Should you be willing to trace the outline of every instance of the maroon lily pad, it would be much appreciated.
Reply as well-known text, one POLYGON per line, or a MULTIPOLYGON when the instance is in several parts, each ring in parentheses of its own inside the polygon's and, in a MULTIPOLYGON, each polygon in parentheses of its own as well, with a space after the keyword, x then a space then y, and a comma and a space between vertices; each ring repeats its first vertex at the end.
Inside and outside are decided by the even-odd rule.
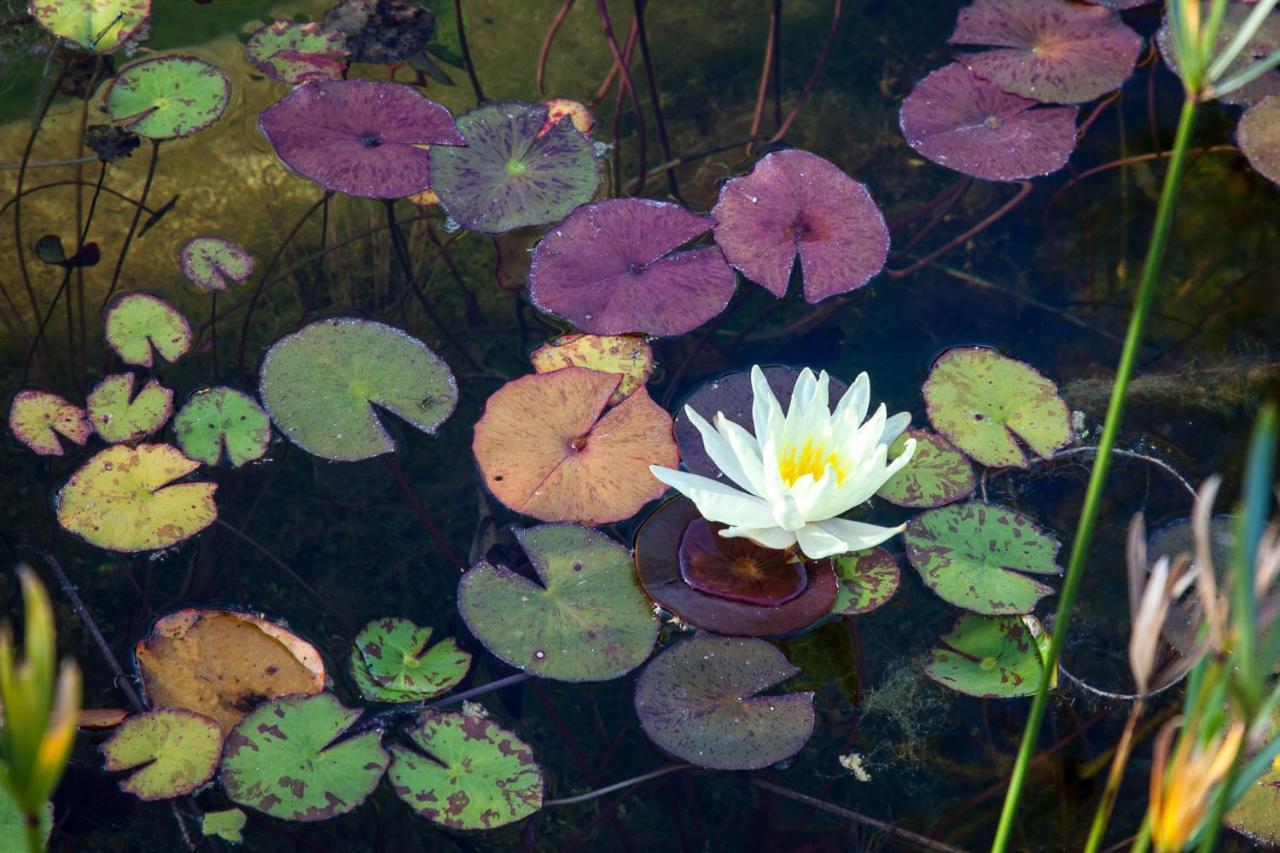
POLYGON ((802 594, 808 583, 808 577, 802 562, 787 552, 766 549, 745 538, 725 538, 718 535, 724 525, 714 525, 702 519, 695 519, 686 529, 680 543, 678 557, 682 577, 689 586, 701 592, 751 604, 770 606, 780 605, 802 594))
POLYGON ((766 641, 701 634, 668 648, 648 665, 637 681, 634 705, 643 730, 656 745, 674 756, 703 768, 739 770, 759 769, 794 756, 811 737, 815 721, 812 691, 770 696, 759 694, 799 673, 780 650, 766 641))
POLYGON ((812 303, 862 287, 885 266, 890 240, 887 224, 865 186, 849 177, 833 163, 806 151, 793 149, 770 153, 760 160, 750 174, 731 180, 723 187, 712 215, 715 222, 715 238, 731 264, 748 278, 760 284, 780 298, 785 296, 796 257, 800 258, 805 299, 812 303))
POLYGON ((292 169, 328 189, 355 196, 382 199, 402 198, 428 188, 430 181, 429 155, 424 145, 465 145, 447 110, 406 85, 357 79, 312 82, 298 87, 261 113, 258 124, 282 160, 292 169))
POLYGON ((1110 9, 1061 0, 976 0, 961 11, 950 44, 987 45, 997 48, 984 53, 959 55, 958 60, 981 78, 989 80, 1007 92, 1043 102, 1062 103, 1084 103, 1119 88, 1131 74, 1145 41, 1110 9))
POLYGON ((899 122, 908 144, 923 156, 939 164, 968 175, 989 180, 1013 181, 1049 174, 1063 167, 1076 146, 1076 107, 1043 107, 1036 102, 1004 91, 994 83, 982 79, 955 62, 929 74, 919 82, 903 103, 899 122))
POLYGON ((1253 169, 1273 182, 1280 184, 1280 95, 1273 95, 1262 100, 1247 109, 1241 118, 1237 131, 1237 141, 1253 169))
POLYGON ((539 309, 565 318, 583 331, 601 335, 642 332, 658 336, 687 333, 723 311, 734 292, 735 277, 718 247, 704 246, 676 251, 711 228, 711 221, 673 203, 630 198, 611 199, 577 208, 536 246, 529 274, 530 297, 539 309))
POLYGON ((763 636, 789 633, 809 627, 828 614, 836 600, 839 585, 830 559, 803 563, 807 585, 800 594, 777 606, 753 604, 707 593, 694 588, 684 579, 679 558, 680 545, 690 525, 701 518, 694 504, 681 496, 666 502, 648 517, 637 532, 634 547, 634 559, 639 580, 649 597, 687 623, 717 633, 736 636, 763 636))

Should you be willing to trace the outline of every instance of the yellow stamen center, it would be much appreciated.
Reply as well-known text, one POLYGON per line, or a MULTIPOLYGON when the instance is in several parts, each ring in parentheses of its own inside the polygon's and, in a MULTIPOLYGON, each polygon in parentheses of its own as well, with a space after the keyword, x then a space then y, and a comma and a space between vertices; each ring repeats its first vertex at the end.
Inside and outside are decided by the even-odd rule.
POLYGON ((802 445, 786 445, 779 456, 778 469, 784 484, 789 487, 806 474, 810 474, 816 480, 822 477, 827 467, 831 467, 835 473, 837 483, 842 484, 848 472, 846 467, 836 452, 822 443, 816 443, 810 438, 802 445))

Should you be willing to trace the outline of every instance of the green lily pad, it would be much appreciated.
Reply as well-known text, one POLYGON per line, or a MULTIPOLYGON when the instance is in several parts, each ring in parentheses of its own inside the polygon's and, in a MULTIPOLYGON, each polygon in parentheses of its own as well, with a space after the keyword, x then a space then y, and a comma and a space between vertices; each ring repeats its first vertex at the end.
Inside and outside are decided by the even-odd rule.
POLYGON ((647 660, 653 648, 659 627, 649 601, 636 580, 628 550, 597 531, 574 524, 547 524, 519 531, 516 536, 534 568, 541 585, 509 569, 482 561, 463 575, 458 588, 458 609, 469 629, 497 658, 539 677, 575 682, 608 680, 622 676, 647 660))
POLYGON ((971 494, 977 485, 970 460, 942 436, 922 429, 909 429, 895 440, 889 450, 889 458, 894 458, 903 451, 908 438, 916 438, 916 448, 909 463, 882 486, 876 495, 895 505, 910 508, 933 508, 957 501, 971 494))
POLYGON ((341 79, 348 55, 345 35, 337 30, 321 28, 320 24, 281 20, 264 26, 253 33, 245 45, 245 52, 249 62, 269 77, 294 85, 316 80, 341 79))
POLYGON ((923 388, 929 419, 934 428, 974 460, 987 467, 1029 467, 1027 457, 1013 436, 1020 439, 1037 455, 1045 459, 1074 440, 1068 407, 1059 395, 1055 384, 1024 363, 1007 358, 990 349, 974 347, 951 349, 938 358, 923 388))
POLYGON ((179 250, 179 261, 183 276, 203 290, 212 292, 225 291, 229 288, 228 281, 242 283, 248 279, 254 268, 253 257, 236 243, 217 236, 203 236, 193 238, 185 242, 179 250))
POLYGON ((133 396, 135 376, 132 372, 107 376, 88 394, 87 401, 89 420, 100 437, 110 443, 134 441, 158 431, 167 421, 172 413, 173 391, 160 385, 153 377, 133 396))
MULTIPOLYGON (((0 785, 0 849, 18 851, 27 850, 26 818, 17 801, 5 786, 0 785)), ((52 802, 47 802, 39 815, 41 835, 46 845, 51 834, 53 819, 53 809, 52 802)))
POLYGON ((238 808, 232 808, 226 810, 205 812, 202 818, 201 825, 202 834, 206 837, 217 837, 231 844, 239 844, 243 842, 242 832, 247 822, 247 818, 244 812, 238 808))
MULTIPOLYGON (((1043 660, 1048 648, 1049 637, 1038 620, 1031 616, 984 617, 972 614, 962 614, 950 632, 941 638, 942 646, 931 649, 931 658, 926 665, 926 674, 935 681, 956 691, 981 698, 1009 698, 1032 695, 1037 692, 1044 670, 1043 660)), ((1056 685, 1056 671, 1053 680, 1056 685)))
POLYGON ((61 456, 65 451, 57 436, 62 436, 77 445, 83 446, 92 434, 93 429, 84 410, 58 395, 43 391, 25 390, 14 396, 9 415, 10 432, 22 443, 38 455, 47 456, 61 456))
POLYGON ((343 740, 337 740, 361 715, 360 711, 344 707, 331 693, 289 696, 266 703, 247 715, 228 735, 220 777, 229 799, 283 820, 311 821, 326 820, 358 807, 375 788, 390 762, 380 743, 381 733, 375 729, 343 740))
POLYGON ((421 701, 443 694, 461 682, 469 670, 472 656, 459 648, 455 639, 451 637, 428 647, 432 632, 431 627, 421 627, 405 618, 384 618, 371 621, 356 635, 351 654, 352 671, 362 695, 372 701, 395 702, 421 701))
POLYGON ((425 711, 409 734, 413 741, 429 758, 396 743, 389 746, 393 759, 387 776, 398 797, 425 818, 451 829, 466 830, 491 829, 517 821, 540 810, 543 800, 543 777, 529 746, 519 738, 481 715, 425 711))
POLYGON ((1002 507, 976 502, 968 502, 927 511, 908 521, 904 537, 907 556, 926 584, 943 599, 961 608, 986 615, 1031 613, 1040 598, 1053 592, 1051 588, 1023 574, 1056 575, 1062 572, 1056 561, 1060 543, 1044 532, 1027 516, 1002 507))
POLYGON ((153 367, 152 347, 168 362, 174 362, 188 352, 193 340, 192 330, 185 317, 164 300, 144 293, 128 293, 116 300, 105 315, 105 338, 108 345, 126 364, 153 367))
POLYGON ((837 556, 832 559, 839 583, 837 598, 831 612, 840 615, 861 615, 876 609, 889 601, 896 592, 900 583, 900 573, 897 560, 883 548, 874 548, 866 550, 837 556))
POLYGON ((179 446, 186 455, 210 466, 216 465, 222 460, 224 450, 231 465, 237 468, 263 457, 271 444, 271 430, 269 418, 254 398, 244 393, 228 387, 213 387, 196 391, 181 408, 174 420, 174 428, 179 446))
POLYGON ((105 759, 105 768, 108 772, 135 771, 119 783, 122 790, 148 801, 173 798, 190 793, 212 777, 220 759, 223 745, 222 731, 216 720, 188 710, 171 708, 162 708, 127 718, 100 747, 105 759))
POLYGON ((110 53, 119 47, 147 20, 150 10, 150 0, 29 0, 28 11, 42 26, 55 35, 98 53, 110 53))
MULTIPOLYGON (((1255 780, 1225 815, 1224 823, 1259 846, 1273 848, 1280 844, 1280 762, 1273 761, 1272 765, 1255 780)), ((1277 736, 1275 714, 1270 738, 1277 736)))
POLYGON ((319 321, 277 341, 267 353, 260 372, 260 394, 271 417, 288 438, 311 454, 335 461, 356 461, 392 452, 396 447, 374 411, 375 405, 396 415, 430 435, 452 413, 457 401, 457 385, 446 363, 422 342, 393 327, 370 321, 345 318, 319 321))
POLYGON ((215 65, 193 56, 174 54, 147 58, 122 68, 109 86, 104 103, 105 110, 112 119, 138 135, 155 140, 185 137, 206 129, 222 117, 230 101, 231 83, 227 76, 215 65))

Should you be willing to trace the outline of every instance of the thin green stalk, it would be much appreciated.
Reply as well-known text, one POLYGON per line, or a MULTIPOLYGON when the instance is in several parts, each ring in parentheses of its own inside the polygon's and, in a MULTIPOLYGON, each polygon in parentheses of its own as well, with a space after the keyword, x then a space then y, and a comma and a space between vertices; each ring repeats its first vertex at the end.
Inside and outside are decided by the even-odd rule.
POLYGON ((1007 850, 1022 791, 1047 707, 1050 678, 1046 675, 1054 671, 1070 626, 1072 608, 1078 590, 1100 508, 1113 450, 1123 414, 1125 399, 1140 349, 1147 319, 1168 241, 1195 120, 1196 102, 1189 96, 1183 103, 1168 169, 1165 176, 1154 224, 1104 424, 1071 552, 1045 665, 1046 677, 1041 679, 1022 738, 992 848, 993 853, 1003 853, 1007 850))

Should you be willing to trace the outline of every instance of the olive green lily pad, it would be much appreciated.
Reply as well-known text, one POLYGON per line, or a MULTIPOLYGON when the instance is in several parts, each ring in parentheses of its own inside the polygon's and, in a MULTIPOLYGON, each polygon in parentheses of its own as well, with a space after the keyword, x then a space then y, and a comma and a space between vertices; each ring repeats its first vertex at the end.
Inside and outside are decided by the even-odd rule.
POLYGON ((9 415, 10 432, 22 443, 38 455, 47 456, 61 456, 64 452, 59 435, 82 447, 94 432, 84 410, 58 395, 47 392, 25 389, 14 396, 9 415))
POLYGON ((991 349, 973 347, 952 349, 938 358, 923 388, 929 418, 934 428, 974 460, 987 467, 1029 467, 1027 457, 1015 438, 1020 438, 1038 457, 1047 458, 1073 440, 1068 407, 1059 395, 1055 384, 1024 363, 1004 357, 991 349))
POLYGON ((162 800, 188 794, 212 778, 222 753, 223 733, 217 721, 186 709, 162 708, 127 718, 100 747, 105 759, 105 769, 110 772, 134 771, 119 782, 121 789, 143 800, 162 800))
MULTIPOLYGON (((1225 815, 1224 823, 1259 846, 1273 848, 1280 844, 1280 761, 1274 763, 1246 788, 1243 794, 1225 815)), ((1273 714, 1273 729, 1269 737, 1275 738, 1276 734, 1273 714)))
MULTIPOLYGON (((931 650, 931 657, 925 668, 928 676, 939 683, 959 692, 982 698, 1009 698, 1032 695, 1037 692, 1044 670, 1044 656, 1048 651, 1049 637, 1038 620, 1031 616, 1010 616, 986 617, 973 614, 962 614, 950 632, 941 638, 942 645, 931 650)), ((1051 686, 1056 685, 1056 671, 1051 686)))
POLYGON ((372 620, 356 635, 351 654, 352 671, 362 695, 372 701, 395 702, 421 701, 443 694, 461 682, 469 670, 472 656, 459 648, 455 639, 451 637, 429 646, 432 628, 419 626, 407 619, 394 617, 372 620))
POLYGON ((390 746, 393 759, 387 776, 396 794, 422 816, 451 829, 464 830, 491 829, 517 821, 540 810, 543 800, 543 775, 528 744, 482 715, 426 711, 409 734, 414 744, 430 758, 397 743, 390 746))
POLYGON ((374 410, 375 405, 396 415, 430 435, 453 411, 457 401, 457 385, 446 363, 422 342, 393 327, 370 321, 345 318, 319 321, 277 341, 266 354, 260 373, 260 396, 272 418, 285 436, 311 454, 335 461, 356 461, 392 452, 396 447, 374 410))
POLYGON ((198 469, 199 463, 188 458, 175 448, 162 444, 142 444, 135 447, 119 444, 99 452, 81 467, 58 493, 55 504, 59 525, 99 548, 128 553, 165 548, 191 537, 213 523, 218 515, 213 496, 217 484, 205 482, 176 482, 198 469))
POLYGON ((185 317, 164 300, 146 293, 128 293, 117 299, 105 314, 105 341, 126 364, 153 367, 152 347, 167 361, 172 363, 189 351, 193 340, 192 330, 185 317))
POLYGON ((380 731, 373 730, 338 740, 362 713, 345 707, 329 692, 310 695, 289 695, 260 706, 238 723, 227 738, 220 777, 229 799, 283 820, 312 821, 325 820, 347 812, 361 804, 375 788, 390 761, 380 744, 380 731))
POLYGON ((916 439, 916 448, 908 464, 884 484, 876 494, 894 505, 911 508, 933 508, 957 501, 971 494, 977 485, 972 466, 968 458, 943 437, 926 430, 909 429, 895 440, 889 450, 889 458, 893 459, 904 450, 908 438, 916 439))
POLYGON ((889 601, 896 592, 900 583, 900 573, 897 560, 883 548, 874 548, 834 557, 833 563, 839 583, 837 598, 832 608, 832 612, 839 615, 861 615, 876 609, 889 601))
POLYGON ((498 658, 536 676, 571 682, 602 681, 619 677, 645 662, 654 647, 659 627, 649 601, 636 580, 628 550, 595 530, 572 524, 546 524, 517 532, 516 536, 534 568, 540 585, 509 569, 482 561, 463 575, 458 588, 458 609, 471 632, 498 658))
POLYGON ((158 431, 168 420, 172 412, 173 391, 160 385, 153 377, 133 396, 135 376, 132 372, 106 376, 87 396, 87 404, 89 419, 95 431, 107 442, 117 443, 137 440, 158 431))
POLYGON ((231 465, 237 468, 263 457, 271 444, 270 419, 253 397, 234 389, 220 386, 196 391, 181 408, 174 420, 174 428, 179 446, 186 455, 207 465, 217 465, 225 454, 231 465))
POLYGON ((103 108, 111 118, 139 136, 155 140, 185 137, 206 129, 222 117, 230 101, 231 85, 229 78, 215 65, 193 56, 173 54, 150 57, 121 68, 107 90, 103 108))
MULTIPOLYGON (((0 849, 18 851, 27 849, 28 842, 26 826, 26 818, 17 801, 5 786, 0 785, 0 849)), ((40 834, 46 845, 51 834, 53 819, 53 809, 52 802, 47 802, 39 814, 40 834)))
POLYGON ((183 276, 203 290, 211 292, 226 291, 230 282, 243 283, 251 274, 255 265, 252 256, 237 244, 224 238, 213 236, 202 236, 188 239, 179 250, 179 261, 183 276))
POLYGON ((1053 592, 1051 588, 1023 574, 1056 575, 1063 571, 1056 561, 1060 543, 1044 532, 1027 516, 1002 507, 976 502, 968 502, 926 511, 908 521, 904 536, 907 556, 926 584, 943 599, 961 608, 986 615, 1031 613, 1040 598, 1053 592))
POLYGON ((147 20, 150 10, 150 0, 29 0, 28 12, 51 33, 97 53, 110 53, 119 47, 147 20))
POLYGON ((205 812, 201 821, 201 830, 203 835, 207 837, 217 837, 231 844, 239 844, 243 842, 242 832, 247 822, 247 818, 244 812, 238 808, 225 809, 227 810, 205 812))

